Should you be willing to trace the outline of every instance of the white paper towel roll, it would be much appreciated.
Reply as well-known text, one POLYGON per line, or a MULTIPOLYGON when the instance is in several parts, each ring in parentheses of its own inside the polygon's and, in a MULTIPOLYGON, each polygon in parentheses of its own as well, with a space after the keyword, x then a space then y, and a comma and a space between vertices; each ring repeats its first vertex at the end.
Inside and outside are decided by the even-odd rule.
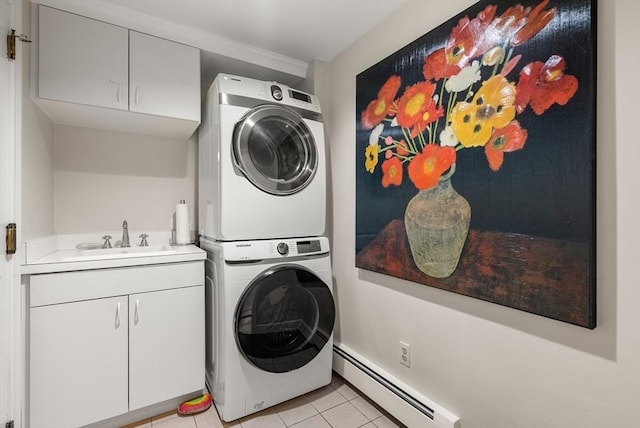
POLYGON ((176 224, 176 244, 180 244, 182 245, 190 243, 190 234, 189 223, 188 206, 183 199, 176 206, 176 218, 175 222, 176 224))

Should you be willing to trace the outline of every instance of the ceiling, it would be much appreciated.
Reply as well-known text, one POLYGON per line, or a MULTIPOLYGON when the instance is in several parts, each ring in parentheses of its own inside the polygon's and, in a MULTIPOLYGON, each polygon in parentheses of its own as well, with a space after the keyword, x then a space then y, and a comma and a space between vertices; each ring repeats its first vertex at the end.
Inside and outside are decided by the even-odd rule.
MULTIPOLYGON (((143 15, 148 16, 158 22, 199 31, 199 34, 208 34, 216 40, 221 40, 233 50, 234 42, 239 49, 248 46, 268 55, 273 55, 306 64, 313 60, 330 61, 351 44, 381 21, 406 0, 179 0, 92 0, 119 9, 121 14, 143 15)), ((205 51, 202 57, 203 74, 210 75, 219 72, 233 73, 291 84, 301 80, 300 76, 290 75, 254 64, 245 57, 240 60, 229 55, 205 51)), ((203 80, 204 88, 208 87, 207 82, 203 80)))
POLYGON ((104 0, 105 2, 181 25, 192 27, 236 41, 306 62, 316 59, 330 61, 340 52, 378 23, 405 0, 179 0, 104 0))

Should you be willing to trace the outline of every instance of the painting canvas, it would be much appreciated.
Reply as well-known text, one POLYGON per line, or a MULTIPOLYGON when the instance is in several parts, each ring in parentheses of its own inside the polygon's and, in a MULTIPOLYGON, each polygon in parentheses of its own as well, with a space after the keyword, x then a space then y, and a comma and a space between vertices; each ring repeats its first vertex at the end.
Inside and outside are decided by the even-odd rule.
POLYGON ((595 0, 480 1, 356 76, 356 267, 500 304, 587 328, 595 328, 595 41, 595 0))

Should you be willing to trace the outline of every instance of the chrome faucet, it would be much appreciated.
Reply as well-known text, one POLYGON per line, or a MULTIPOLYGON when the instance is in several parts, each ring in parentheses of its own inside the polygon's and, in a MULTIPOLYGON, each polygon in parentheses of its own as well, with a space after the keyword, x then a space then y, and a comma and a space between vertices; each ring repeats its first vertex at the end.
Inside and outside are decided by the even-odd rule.
POLYGON ((113 237, 109 235, 105 235, 102 237, 104 240, 104 242, 102 246, 102 249, 107 249, 112 248, 112 246, 110 240, 113 237))
POLYGON ((126 219, 123 223, 123 233, 121 243, 122 248, 126 247, 130 247, 130 244, 128 230, 128 225, 126 219))

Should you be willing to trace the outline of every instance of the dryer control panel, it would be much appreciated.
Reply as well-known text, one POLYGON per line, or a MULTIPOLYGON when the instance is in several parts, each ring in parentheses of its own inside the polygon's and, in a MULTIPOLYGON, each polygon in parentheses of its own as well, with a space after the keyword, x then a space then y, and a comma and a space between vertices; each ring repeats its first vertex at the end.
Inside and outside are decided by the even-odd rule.
POLYGON ((226 74, 221 74, 216 77, 215 83, 218 87, 218 91, 226 97, 240 96, 249 99, 258 104, 265 101, 294 107, 320 114, 321 112, 319 101, 315 95, 309 93, 294 89, 287 85, 282 83, 271 81, 262 81, 250 78, 226 74))

